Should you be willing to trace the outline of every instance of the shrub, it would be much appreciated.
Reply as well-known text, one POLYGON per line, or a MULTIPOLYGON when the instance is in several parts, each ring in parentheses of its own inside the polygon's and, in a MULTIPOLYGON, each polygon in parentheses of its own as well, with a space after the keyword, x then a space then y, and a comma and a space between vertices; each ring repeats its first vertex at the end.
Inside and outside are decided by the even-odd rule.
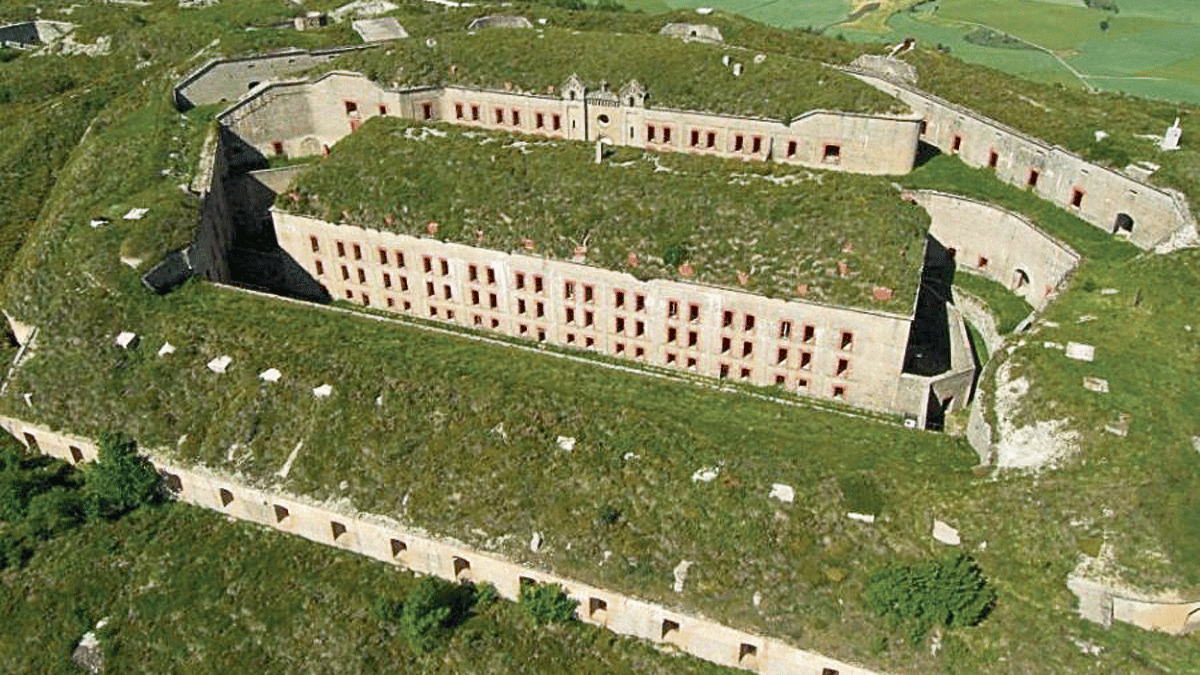
POLYGON ((433 577, 425 577, 408 592, 399 614, 399 632, 413 652, 421 653, 432 651, 442 640, 445 633, 445 626, 452 613, 447 591, 449 584, 433 577))
POLYGON ((560 586, 556 584, 527 584, 521 587, 519 598, 519 605, 524 612, 538 624, 563 623, 573 619, 578 602, 568 597, 560 586))
POLYGON ((675 244, 666 248, 663 254, 664 263, 668 266, 674 268, 680 265, 688 259, 688 250, 683 245, 675 244))
POLYGON ((893 563, 876 570, 870 577, 865 594, 866 606, 896 628, 907 627, 909 644, 914 646, 922 641, 930 628, 940 626, 951 628, 976 624, 984 618, 996 600, 996 593, 987 583, 975 561, 963 553, 942 559, 907 563, 893 563))
POLYGON ((33 536, 43 539, 47 539, 82 524, 85 519, 83 502, 77 490, 61 486, 57 486, 32 498, 29 503, 26 524, 33 536))
POLYGON ((130 439, 111 433, 105 433, 100 436, 98 460, 86 469, 86 509, 89 516, 96 517, 115 518, 155 499, 160 479, 150 462, 136 453, 136 444, 130 439))

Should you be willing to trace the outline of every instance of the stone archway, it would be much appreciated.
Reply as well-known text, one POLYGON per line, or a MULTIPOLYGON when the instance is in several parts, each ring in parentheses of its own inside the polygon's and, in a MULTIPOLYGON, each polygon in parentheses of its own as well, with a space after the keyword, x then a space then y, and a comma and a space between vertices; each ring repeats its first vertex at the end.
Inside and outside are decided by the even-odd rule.
POLYGON ((301 154, 304 156, 314 156, 322 153, 322 147, 320 142, 317 138, 309 136, 303 139, 300 145, 301 154))

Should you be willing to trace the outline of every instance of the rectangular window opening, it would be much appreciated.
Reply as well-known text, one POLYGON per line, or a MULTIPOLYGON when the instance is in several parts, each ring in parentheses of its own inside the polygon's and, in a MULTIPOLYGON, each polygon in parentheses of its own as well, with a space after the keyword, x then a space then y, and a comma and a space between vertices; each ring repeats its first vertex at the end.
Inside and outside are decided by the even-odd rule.
POLYGON ((797 154, 798 146, 797 141, 789 141, 787 147, 786 156, 790 158, 795 156, 797 154))
POLYGON ((1084 197, 1084 192, 1078 188, 1074 188, 1072 192, 1072 196, 1071 203, 1072 207, 1077 208, 1081 208, 1084 197))
POLYGON ((1028 187, 1035 187, 1037 186, 1040 175, 1039 171, 1035 170, 1030 170, 1028 177, 1027 182, 1028 187))
POLYGON ((841 149, 840 145, 832 144, 827 144, 824 146, 823 157, 823 161, 827 163, 837 163, 840 161, 841 153, 841 149))

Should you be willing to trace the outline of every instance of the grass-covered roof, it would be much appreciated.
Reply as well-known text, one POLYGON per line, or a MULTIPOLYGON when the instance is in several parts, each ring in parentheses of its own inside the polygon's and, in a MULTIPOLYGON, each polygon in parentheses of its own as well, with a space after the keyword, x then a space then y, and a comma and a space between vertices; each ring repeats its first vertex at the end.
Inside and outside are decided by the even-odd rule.
POLYGON ((921 208, 901 200, 887 178, 805 170, 773 164, 621 149, 597 166, 591 143, 542 140, 502 133, 467 130, 449 125, 423 126, 391 118, 376 118, 335 146, 333 153, 298 177, 292 198, 279 199, 280 207, 331 221, 422 236, 429 221, 439 222, 438 236, 446 240, 515 252, 530 238, 540 254, 570 261, 576 246, 586 242, 588 263, 637 275, 680 279, 676 254, 682 249, 694 272, 693 281, 739 288, 739 271, 750 276, 745 290, 779 298, 796 298, 798 284, 808 284, 804 299, 909 313, 915 298, 929 217, 921 208), (884 303, 871 295, 875 286, 891 287, 896 293, 884 303), (638 267, 626 266, 629 252, 637 254, 638 267), (840 261, 849 267, 845 277, 837 273, 840 261))
POLYGON ((650 92, 647 105, 788 120, 808 111, 822 109, 867 113, 907 113, 907 105, 850 76, 823 66, 820 62, 772 52, 760 63, 754 62, 757 52, 655 35, 570 30, 552 27, 535 29, 493 29, 470 33, 459 31, 439 35, 433 48, 418 40, 401 41, 379 49, 348 54, 320 67, 360 71, 384 85, 461 85, 500 89, 510 82, 515 90, 541 93, 556 90, 575 72, 594 90, 605 80, 614 88, 635 78, 650 92), (726 55, 745 68, 739 77, 721 59, 726 55))

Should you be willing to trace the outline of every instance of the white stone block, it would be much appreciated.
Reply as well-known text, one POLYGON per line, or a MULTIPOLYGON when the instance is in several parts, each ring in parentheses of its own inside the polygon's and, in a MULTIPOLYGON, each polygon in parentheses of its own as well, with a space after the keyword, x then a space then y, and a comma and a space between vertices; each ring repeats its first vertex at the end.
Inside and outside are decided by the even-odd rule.
POLYGON ((1109 386, 1107 381, 1101 378, 1089 377, 1083 377, 1083 385, 1085 389, 1100 393, 1109 393, 1109 386))
POLYGON ((271 368, 259 374, 259 379, 267 382, 274 383, 280 380, 282 373, 277 369, 271 368))
POLYGON ((719 474, 719 467, 702 467, 694 472, 691 478, 693 482, 709 482, 715 479, 719 474))
POLYGON ((847 517, 851 519, 870 524, 873 524, 875 520, 875 516, 872 514, 863 514, 852 512, 847 512, 847 517))
POLYGON ((164 343, 160 349, 157 353, 160 357, 174 353, 176 350, 175 346, 168 342, 164 342, 164 343))
POLYGON ((1093 361, 1095 350, 1094 346, 1075 342, 1068 342, 1066 347, 1065 354, 1068 358, 1089 362, 1093 361))
POLYGON ((330 396, 333 390, 331 385, 327 384, 324 384, 318 387, 317 387, 312 390, 315 397, 320 398, 326 398, 330 396))
POLYGON ((947 524, 939 520, 935 520, 933 526, 932 535, 934 539, 944 544, 958 546, 961 542, 958 531, 947 524))
POLYGON ((207 365, 208 368, 215 373, 221 374, 225 373, 232 360, 232 358, 228 356, 220 356, 210 361, 207 365))
POLYGON ((133 208, 122 217, 126 220, 140 220, 148 213, 149 209, 147 208, 133 208))
POLYGON ((118 334, 115 341, 117 345, 123 348, 128 348, 134 341, 137 337, 135 333, 126 331, 118 334))
POLYGON ((674 580, 673 589, 675 593, 682 593, 684 588, 689 569, 694 563, 686 560, 683 560, 674 568, 673 573, 674 580))
POLYGON ((793 487, 783 484, 774 483, 768 496, 774 498, 786 503, 793 503, 795 494, 793 487))
POLYGON ((556 442, 559 448, 567 452, 573 451, 577 441, 574 437, 557 436, 556 442))

